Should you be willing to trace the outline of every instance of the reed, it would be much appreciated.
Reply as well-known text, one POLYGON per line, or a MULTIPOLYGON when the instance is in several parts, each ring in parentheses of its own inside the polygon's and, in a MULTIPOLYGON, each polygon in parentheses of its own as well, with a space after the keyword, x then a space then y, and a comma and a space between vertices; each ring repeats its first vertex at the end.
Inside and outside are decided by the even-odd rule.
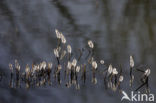
MULTIPOLYGON (((55 32, 56 32, 57 42, 56 48, 53 49, 53 53, 55 57, 54 59, 56 63, 57 64, 50 62, 43 61, 37 64, 32 63, 32 67, 31 67, 27 64, 25 68, 24 67, 24 72, 21 71, 21 67, 17 59, 14 64, 9 63, 10 75, 10 81, 9 86, 12 88, 16 88, 21 87, 21 82, 24 84, 26 88, 37 87, 49 85, 49 86, 54 85, 53 77, 57 82, 60 86, 62 83, 61 77, 64 75, 65 87, 69 88, 73 86, 75 87, 75 89, 79 90, 81 86, 81 81, 84 86, 89 77, 90 79, 91 77, 91 83, 95 84, 96 85, 98 80, 97 77, 98 76, 102 75, 104 82, 104 86, 105 86, 107 90, 108 88, 113 91, 115 91, 119 90, 120 92, 123 91, 121 87, 122 83, 126 77, 126 75, 124 78, 123 68, 122 70, 121 64, 119 68, 113 67, 111 63, 109 66, 106 65, 104 60, 99 60, 101 61, 96 60, 96 58, 94 54, 94 50, 95 46, 93 42, 94 41, 89 40, 88 43, 88 47, 86 48, 78 49, 79 56, 75 58, 71 45, 67 43, 65 36, 60 31, 56 29, 55 32), (87 58, 81 58, 85 56, 87 58), (91 73, 91 76, 90 74, 88 75, 87 73, 91 73), (55 74, 52 77, 51 74, 55 74), (16 82, 16 86, 15 84, 14 82, 16 82), (88 52, 88 54, 85 53, 88 52)), ((134 61, 133 56, 130 56, 129 64, 130 66, 130 73, 129 71, 130 79, 130 86, 132 86, 134 79, 134 74, 135 70, 142 73, 142 77, 140 77, 141 84, 137 89, 136 87, 136 91, 146 85, 146 89, 150 90, 149 89, 149 78, 151 71, 151 69, 147 69, 145 70, 137 68, 134 67, 134 61)))

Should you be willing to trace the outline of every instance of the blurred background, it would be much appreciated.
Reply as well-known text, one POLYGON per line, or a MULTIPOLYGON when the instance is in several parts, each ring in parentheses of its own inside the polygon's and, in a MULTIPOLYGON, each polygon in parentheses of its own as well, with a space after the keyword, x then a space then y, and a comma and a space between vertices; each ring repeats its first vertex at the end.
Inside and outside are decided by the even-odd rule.
MULTIPOLYGON (((23 68, 27 63, 30 64, 34 61, 40 61, 44 60, 49 61, 54 61, 53 49, 56 47, 57 42, 55 34, 55 30, 56 28, 64 34, 67 39, 67 43, 71 45, 74 50, 85 47, 87 46, 87 42, 90 38, 95 44, 95 54, 98 60, 104 59, 106 63, 111 63, 116 66, 122 63, 123 69, 124 67, 125 76, 129 74, 129 55, 133 55, 136 65, 145 65, 151 68, 150 86, 152 93, 156 93, 156 75, 155 77, 156 69, 156 0, 0 0, 0 71, 8 73, 8 63, 13 63, 14 59, 18 59, 23 68)), ((72 89, 67 89, 64 87, 55 87, 39 88, 27 90, 23 89, 9 89, 8 84, 8 79, 1 81, 0 92, 0 103, 53 103, 51 102, 60 103, 100 103, 107 102, 111 103, 120 102, 121 97, 118 93, 114 93, 104 89, 104 87, 100 86, 94 86, 96 87, 88 86, 84 87, 79 91, 72 89)), ((123 89, 127 87, 128 83, 125 79, 123 89)), ((138 86, 138 83, 135 84, 138 86)))

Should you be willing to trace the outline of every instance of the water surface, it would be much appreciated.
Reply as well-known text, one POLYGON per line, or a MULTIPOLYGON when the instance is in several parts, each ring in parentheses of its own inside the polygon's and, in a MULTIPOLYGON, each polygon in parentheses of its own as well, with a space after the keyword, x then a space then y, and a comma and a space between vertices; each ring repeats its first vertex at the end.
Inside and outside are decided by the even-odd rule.
MULTIPOLYGON (((136 65, 146 65, 150 67, 152 71, 150 81, 150 87, 153 93, 156 93, 155 87, 156 83, 155 73, 156 63, 155 65, 156 57, 156 0, 85 0, 1 0, 0 3, 0 69, 4 72, 8 72, 8 62, 14 62, 14 59, 18 59, 24 68, 27 63, 30 64, 34 61, 38 62, 43 60, 50 61, 54 61, 53 49, 56 47, 57 42, 55 34, 55 28, 59 29, 65 35, 67 39, 67 43, 70 44, 75 51, 79 48, 87 47, 87 41, 90 39, 95 42, 95 54, 97 60, 104 59, 107 64, 111 63, 116 66, 122 63, 124 70, 126 76, 129 72, 129 55, 133 55, 136 63, 136 65)), ((53 102, 60 103, 70 103, 68 102, 77 103, 86 103, 105 102, 109 101, 111 103, 120 102, 120 95, 106 90, 102 86, 96 87, 88 86, 83 88, 79 91, 72 89, 68 89, 64 87, 53 87, 39 88, 27 90, 23 89, 9 89, 8 84, 7 83, 8 79, 6 79, 1 82, 0 95, 0 102, 5 103, 29 103, 49 103, 53 102)), ((123 89, 128 85, 126 80, 123 89)))

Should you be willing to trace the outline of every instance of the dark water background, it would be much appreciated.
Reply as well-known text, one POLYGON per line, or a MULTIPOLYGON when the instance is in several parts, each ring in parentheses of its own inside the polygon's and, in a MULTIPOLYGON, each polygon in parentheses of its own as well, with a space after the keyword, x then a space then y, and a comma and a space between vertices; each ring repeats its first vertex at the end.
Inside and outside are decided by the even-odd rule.
MULTIPOLYGON (((14 61, 14 59, 18 59, 24 68, 26 63, 30 64, 34 61, 40 61, 44 60, 49 61, 53 60, 54 56, 53 54, 53 50, 56 46, 57 41, 55 34, 55 28, 59 29, 65 35, 67 39, 67 43, 71 44, 73 49, 77 50, 78 48, 87 47, 87 40, 92 39, 95 43, 96 47, 95 50, 97 59, 104 59, 106 63, 111 63, 116 66, 122 64, 124 68, 125 76, 129 74, 129 55, 133 54, 137 66, 138 65, 148 65, 151 69, 150 86, 152 93, 156 93, 156 75, 155 77, 156 69, 156 4, 156 0, 0 0, 0 70, 4 72, 8 72, 8 63, 14 61)), ((0 103, 82 103, 105 103, 103 102, 115 103, 120 102, 121 95, 106 90, 101 86, 97 86, 93 87, 91 86, 87 86, 83 88, 79 91, 72 89, 67 89, 64 87, 55 87, 37 88, 28 90, 24 89, 8 89, 8 79, 1 81, 0 96, 0 103)), ((123 87, 128 90, 128 83, 125 79, 123 87)), ((136 82, 137 87, 140 82, 136 82)))

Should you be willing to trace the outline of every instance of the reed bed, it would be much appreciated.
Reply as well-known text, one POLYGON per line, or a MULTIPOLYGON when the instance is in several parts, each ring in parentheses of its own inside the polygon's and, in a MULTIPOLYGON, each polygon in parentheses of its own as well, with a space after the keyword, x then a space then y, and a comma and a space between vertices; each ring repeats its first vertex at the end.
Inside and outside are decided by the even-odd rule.
POLYGON ((111 64, 107 66, 104 60, 97 61, 94 54, 96 54, 94 51, 95 46, 93 41, 89 40, 88 42, 88 46, 87 48, 83 48, 78 50, 80 56, 76 57, 75 58, 71 45, 67 43, 65 36, 61 32, 56 29, 57 44, 56 48, 53 49, 53 53, 55 56, 54 60, 56 61, 55 63, 43 61, 42 62, 37 64, 33 64, 30 66, 27 64, 24 69, 24 72, 21 71, 21 67, 18 61, 19 60, 15 60, 15 63, 9 63, 10 73, 10 82, 9 84, 10 88, 20 88, 24 87, 27 88, 31 88, 49 85, 50 86, 54 85, 54 82, 60 85, 66 86, 68 88, 73 87, 78 90, 79 90, 81 86, 86 85, 86 81, 90 80, 90 79, 87 78, 91 78, 90 82, 95 85, 99 82, 98 81, 97 76, 98 76, 102 77, 103 83, 106 89, 109 89, 113 91, 117 91, 118 90, 120 92, 124 90, 121 87, 121 86, 125 78, 130 78, 129 83, 130 87, 132 87, 134 82, 135 78, 134 72, 139 72, 143 74, 140 78, 140 82, 141 82, 140 86, 135 89, 137 91, 142 88, 144 88, 148 93, 149 91, 149 77, 151 70, 148 68, 142 67, 144 68, 135 67, 133 56, 130 55, 129 64, 129 76, 125 76, 123 75, 124 73, 121 65, 117 68, 115 67, 111 64), (84 55, 84 52, 87 52, 87 55, 84 55), (63 74, 63 79, 61 78, 62 76, 63 74), (87 74, 90 73, 90 75, 87 74))

